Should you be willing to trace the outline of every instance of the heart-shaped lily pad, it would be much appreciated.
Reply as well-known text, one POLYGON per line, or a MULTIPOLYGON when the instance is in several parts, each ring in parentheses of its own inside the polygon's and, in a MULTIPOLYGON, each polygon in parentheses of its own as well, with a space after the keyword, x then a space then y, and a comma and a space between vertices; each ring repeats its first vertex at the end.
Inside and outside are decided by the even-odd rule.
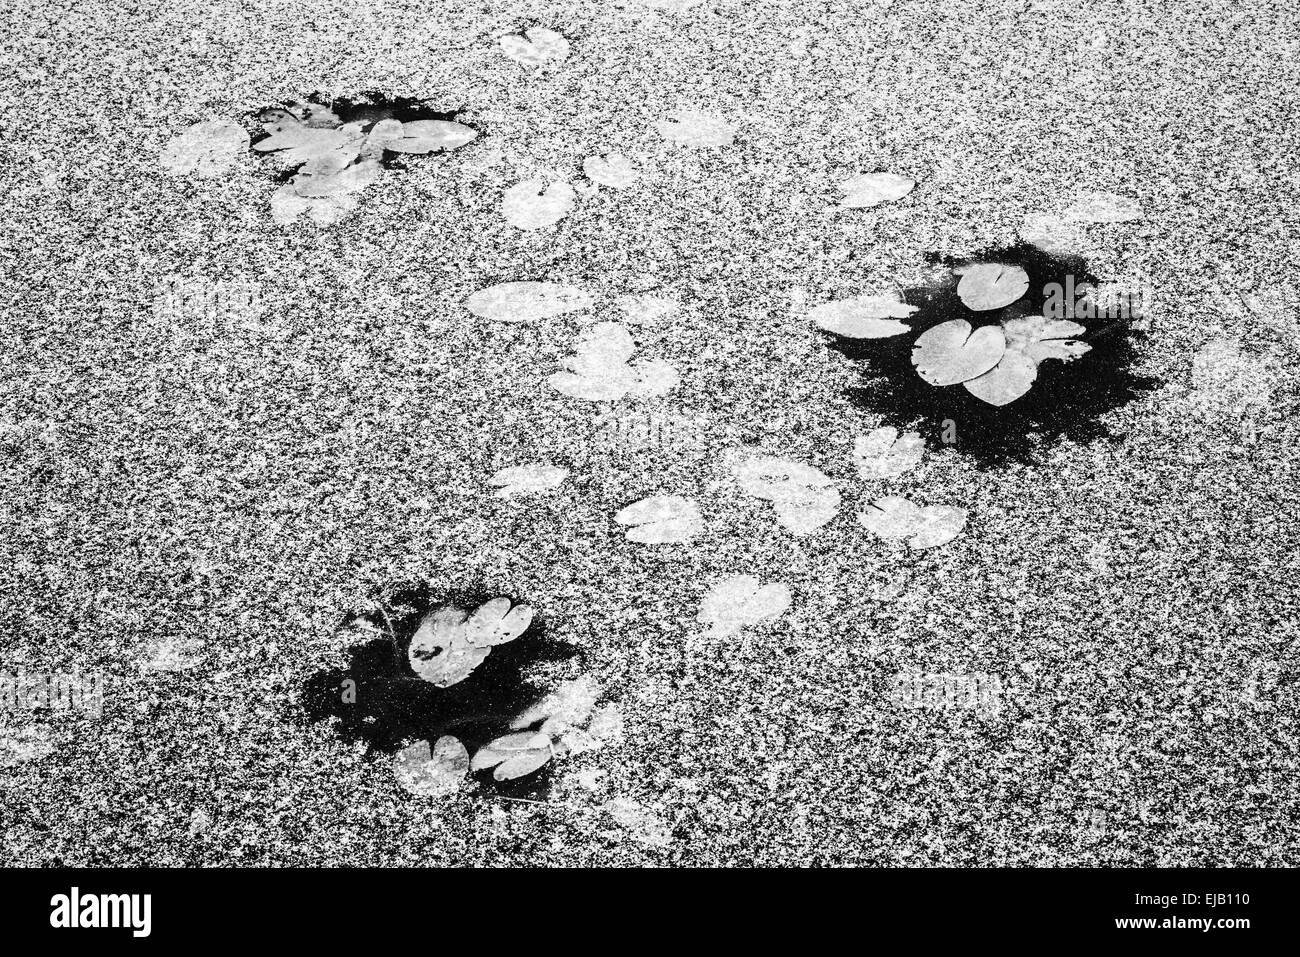
POLYGON ((920 308, 905 303, 896 295, 863 295, 828 303, 814 307, 809 312, 809 317, 822 329, 844 337, 873 339, 890 337, 908 331, 910 327, 898 320, 907 318, 920 308))
POLYGON ((858 516, 860 523, 879 537, 887 539, 907 539, 911 548, 915 550, 936 547, 952 541, 964 528, 968 515, 966 510, 951 506, 919 506, 900 496, 886 496, 876 500, 858 516))
POLYGON ((913 347, 912 361, 919 375, 932 385, 941 386, 955 385, 984 374, 996 366, 1005 352, 1006 344, 1004 332, 1000 326, 987 326, 974 330, 965 319, 954 319, 934 326, 919 337, 913 347))
POLYGON ((1066 320, 1052 320, 1042 316, 1030 316, 1006 321, 1003 325, 1006 342, 1006 351, 996 366, 988 372, 964 383, 964 387, 982 401, 995 406, 1003 406, 1025 395, 1036 381, 1038 364, 1050 358, 1069 362, 1090 350, 1090 345, 1073 338, 1086 332, 1083 326, 1066 320))
POLYGON ((848 195, 841 201, 842 206, 848 208, 869 208, 905 197, 915 186, 915 181, 910 178, 887 172, 876 172, 857 176, 839 186, 848 195))
POLYGON ((627 540, 646 544, 684 543, 695 537, 703 528, 703 520, 699 508, 693 500, 678 495, 657 495, 642 500, 619 511, 614 518, 620 524, 631 526, 626 534, 627 540))
POLYGON ((572 185, 562 182, 548 184, 542 179, 531 179, 518 184, 505 191, 502 203, 502 212, 505 219, 519 229, 532 230, 549 227, 557 223, 567 215, 574 205, 576 198, 572 185))
POLYGON ((958 295, 965 306, 974 311, 986 311, 1002 308, 1022 298, 1028 290, 1029 279, 1025 270, 1019 266, 999 263, 979 263, 956 268, 954 272, 962 277, 957 288, 958 295))
POLYGON ((510 322, 535 321, 589 308, 593 302, 593 297, 579 287, 546 281, 519 281, 502 283, 475 292, 468 297, 465 304, 471 313, 486 319, 510 322))

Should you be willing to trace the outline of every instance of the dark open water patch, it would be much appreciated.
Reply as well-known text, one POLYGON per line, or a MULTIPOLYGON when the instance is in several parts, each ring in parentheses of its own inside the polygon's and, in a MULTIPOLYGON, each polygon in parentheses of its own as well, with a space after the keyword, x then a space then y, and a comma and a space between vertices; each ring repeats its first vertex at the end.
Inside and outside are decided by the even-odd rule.
POLYGON ((1038 449, 1064 438, 1083 444, 1112 436, 1100 418, 1159 385, 1159 380, 1132 372, 1142 334, 1134 325, 1142 317, 1127 306, 1116 315, 1072 318, 1087 330, 1077 337, 1092 349, 1070 363, 1049 358, 1039 366, 1038 376, 1028 394, 1000 408, 973 397, 962 385, 935 387, 919 377, 910 359, 916 338, 930 327, 952 319, 963 318, 976 328, 1031 314, 1042 314, 1049 300, 1051 283, 1074 289, 1099 283, 1082 257, 1052 256, 1026 243, 1012 247, 990 249, 969 258, 928 257, 933 264, 951 268, 979 262, 997 262, 1022 266, 1030 278, 1026 296, 1002 309, 978 312, 967 309, 956 292, 960 277, 954 274, 934 286, 904 289, 905 301, 920 308, 906 322, 913 331, 886 339, 851 339, 826 333, 832 347, 864 365, 864 385, 849 392, 858 404, 884 416, 886 424, 919 432, 931 448, 951 447, 988 466, 1009 460, 1033 463, 1038 449))
MULTIPOLYGON (((465 680, 441 689, 418 677, 409 665, 408 648, 421 620, 430 609, 451 604, 470 612, 500 593, 442 592, 413 587, 401 589, 379 611, 347 617, 343 627, 366 633, 356 626, 368 624, 381 635, 350 647, 350 666, 320 671, 306 680, 301 701, 310 721, 333 719, 338 736, 348 743, 364 742, 370 746, 370 757, 394 753, 420 740, 435 741, 444 734, 459 738, 471 755, 491 740, 509 732, 508 723, 547 692, 525 678, 530 665, 568 660, 578 653, 577 647, 547 638, 545 621, 538 614, 520 637, 496 647, 465 680)), ((540 770, 515 781, 496 782, 490 769, 474 777, 495 793, 516 797, 538 796, 546 792, 552 761, 540 770)))

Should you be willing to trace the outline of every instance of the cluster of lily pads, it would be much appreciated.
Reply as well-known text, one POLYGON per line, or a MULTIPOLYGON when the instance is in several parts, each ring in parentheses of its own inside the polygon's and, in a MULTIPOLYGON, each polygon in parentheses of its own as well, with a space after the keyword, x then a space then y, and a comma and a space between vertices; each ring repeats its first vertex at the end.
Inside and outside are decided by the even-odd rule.
MULTIPOLYGON (((1000 324, 974 327, 964 318, 949 319, 924 331, 915 342, 911 361, 920 377, 932 385, 942 387, 961 385, 975 397, 993 406, 1004 406, 1027 394, 1037 378, 1039 365, 1048 358, 1069 362, 1089 351, 1090 346, 1076 338, 1086 332, 1082 324, 1030 313, 1004 319, 1000 324)), ((908 304, 896 295, 866 295, 816 306, 809 315, 823 330, 848 338, 871 339, 886 338, 913 331, 905 320, 920 308, 908 304)), ((1029 276, 1019 265, 985 262, 958 267, 953 271, 961 277, 956 290, 962 303, 973 315, 1005 308, 1023 299, 1029 288, 1029 276)))
POLYGON ((271 198, 272 217, 279 223, 291 223, 304 213, 323 226, 336 222, 358 205, 358 194, 381 176, 384 154, 425 154, 456 149, 473 141, 478 134, 472 128, 450 120, 418 120, 405 122, 392 118, 345 122, 327 106, 308 103, 265 111, 258 120, 267 136, 251 145, 256 152, 273 153, 286 167, 297 171, 271 198))
MULTIPOLYGON (((558 757, 590 751, 616 741, 622 735, 621 716, 612 705, 596 707, 602 690, 586 676, 562 683, 555 692, 516 716, 509 724, 509 733, 491 740, 471 757, 460 739, 445 734, 432 743, 423 739, 398 752, 393 763, 399 782, 411 792, 431 796, 447 795, 457 790, 468 774, 491 770, 497 782, 526 777, 558 757)), ((528 630, 535 613, 528 605, 513 605, 507 597, 493 598, 470 612, 451 603, 434 607, 423 617, 407 650, 409 664, 417 677, 444 690, 468 678, 497 646, 516 640, 528 630)))

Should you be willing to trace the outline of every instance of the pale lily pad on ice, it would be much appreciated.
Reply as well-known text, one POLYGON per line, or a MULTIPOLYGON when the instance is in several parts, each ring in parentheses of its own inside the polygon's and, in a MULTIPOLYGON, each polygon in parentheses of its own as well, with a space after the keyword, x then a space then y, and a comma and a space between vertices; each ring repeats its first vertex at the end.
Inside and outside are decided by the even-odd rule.
POLYGON ((625 189, 633 185, 640 177, 640 173, 626 156, 617 152, 610 152, 604 158, 597 156, 587 157, 583 163, 584 172, 593 182, 615 189, 625 189))
POLYGON ((1023 240, 1050 254, 1057 255, 1076 252, 1084 248, 1087 239, 1085 228, 1074 218, 1045 212, 1027 214, 1018 234, 1023 240))
POLYGON ((566 59, 570 51, 570 44, 561 33, 542 27, 533 27, 526 30, 524 36, 514 35, 503 36, 499 40, 500 49, 509 58, 527 67, 537 67, 550 62, 558 63, 566 59))
POLYGON ((886 202, 895 201, 904 197, 915 187, 915 181, 907 177, 887 172, 877 172, 857 176, 841 184, 840 189, 848 195, 840 202, 842 206, 848 208, 871 208, 886 202))
POLYGON ((489 480, 490 484, 500 487, 496 495, 501 498, 527 494, 538 494, 548 492, 559 486, 569 474, 567 470, 557 466, 541 463, 530 464, 504 468, 494 473, 489 480))
POLYGON ((750 495, 772 501, 778 522, 795 535, 807 535, 831 521, 837 513, 841 500, 839 492, 832 480, 814 467, 772 456, 753 456, 736 462, 731 467, 732 473, 741 489, 750 495))
POLYGON ((247 132, 238 124, 227 119, 197 123, 169 141, 163 149, 160 159, 161 164, 167 172, 174 175, 195 174, 201 177, 215 177, 228 170, 248 147, 250 138, 247 132))
POLYGON ((656 495, 624 508, 613 517, 620 524, 631 526, 626 534, 627 540, 646 544, 666 544, 683 543, 691 540, 703 530, 703 519, 697 504, 691 499, 675 495, 656 495))
POLYGON ((619 323, 603 322, 592 326, 578 341, 575 354, 562 360, 565 371, 556 373, 547 378, 551 387, 567 395, 591 401, 614 401, 629 395, 652 397, 666 394, 678 385, 679 378, 675 368, 662 360, 641 360, 629 363, 635 348, 630 332, 619 323))
POLYGON ((472 142, 477 136, 477 132, 470 127, 451 121, 421 120, 402 123, 398 135, 390 135, 382 140, 383 148, 396 153, 422 154, 437 151, 451 151, 472 142))
POLYGON ((789 608, 792 600, 789 586, 779 582, 761 586, 759 578, 749 575, 733 575, 715 584, 705 596, 699 608, 698 619, 702 624, 710 625, 713 636, 719 637, 736 634, 744 627, 777 618, 789 608))
POLYGON ((910 326, 898 320, 907 318, 920 308, 903 302, 898 294, 890 295, 864 295, 819 305, 809 310, 809 317, 822 329, 835 334, 851 338, 887 338, 909 331, 910 326))
POLYGON ((996 263, 980 263, 955 268, 954 272, 962 277, 958 284, 957 292, 964 305, 974 311, 987 311, 1002 308, 1022 298, 1028 290, 1029 278, 1024 269, 1015 265, 996 263))
POLYGON ((965 526, 968 515, 966 510, 950 506, 927 506, 923 508, 900 496, 886 496, 877 500, 859 515, 860 523, 879 537, 887 539, 908 539, 909 545, 914 550, 937 547, 955 539, 965 526))
POLYGON ((470 763, 468 752, 460 740, 452 736, 443 736, 436 741, 431 749, 428 741, 420 741, 398 752, 394 758, 394 771, 400 786, 414 794, 430 797, 446 797, 459 789, 469 771, 470 763))
POLYGON ((1092 223, 1118 223, 1140 220, 1144 217, 1141 205, 1136 199, 1108 192, 1094 192, 1080 196, 1066 214, 1082 221, 1092 223))
POLYGON ((1006 350, 1005 334, 1000 326, 986 326, 974 331, 966 320, 954 319, 934 326, 919 337, 913 347, 912 361, 920 376, 932 385, 945 386, 957 384, 984 374, 997 365, 1006 350))
POLYGON ((589 308, 593 302, 592 296, 576 286, 540 281, 505 282, 479 291, 468 296, 466 304, 470 312, 482 318, 510 322, 523 322, 539 320, 589 308))
POLYGON ((859 475, 865 479, 882 479, 899 477, 917 466, 921 461, 924 450, 924 440, 917 432, 908 432, 900 435, 897 428, 886 426, 875 430, 865 437, 858 437, 855 441, 853 459, 859 475))
POLYGON ((544 179, 530 179, 513 186, 505 192, 502 202, 502 214, 509 223, 522 230, 534 230, 548 227, 557 223, 571 211, 577 198, 572 186, 563 182, 547 184, 544 179))
POLYGON ((722 117, 712 113, 690 109, 680 109, 671 114, 671 119, 656 122, 656 127, 663 137, 678 144, 701 148, 719 147, 731 145, 734 141, 734 127, 722 117))

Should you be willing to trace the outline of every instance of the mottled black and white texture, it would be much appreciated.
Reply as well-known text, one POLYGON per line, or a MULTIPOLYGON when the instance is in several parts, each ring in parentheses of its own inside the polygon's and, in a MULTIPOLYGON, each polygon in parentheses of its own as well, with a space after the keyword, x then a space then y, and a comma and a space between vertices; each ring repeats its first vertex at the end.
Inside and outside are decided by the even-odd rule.
POLYGON ((999 2, 452 2, 277 0, 121 3, 67 0, 10 5, 0 102, 4 133, 0 364, 0 665, 32 671, 101 670, 109 683, 103 716, 0 714, 0 731, 45 739, 49 753, 0 768, 3 864, 55 864, 1294 864, 1300 842, 1296 507, 1297 31, 1287 4, 1135 0, 999 2), (1088 265, 1099 277, 1142 269, 1159 303, 1132 370, 1157 384, 1105 415, 1101 437, 1044 445, 1032 461, 988 463, 944 447, 891 483, 862 483, 852 465, 853 438, 892 421, 853 397, 864 370, 829 345, 798 305, 929 282, 933 259, 1015 244, 1023 217, 1099 189, 1139 199, 1144 221, 1090 227, 1088 265), (543 804, 504 800, 479 786, 441 803, 402 791, 387 757, 309 717, 300 698, 313 675, 348 665, 344 617, 407 582, 524 599, 578 655, 543 669, 537 685, 591 673, 623 711, 627 741, 556 768, 543 804), (216 179, 167 175, 158 160, 167 141, 200 120, 233 119, 252 131, 257 110, 317 92, 350 97, 369 90, 416 99, 479 130, 477 141, 448 155, 404 159, 335 227, 273 224, 274 162, 248 152, 216 179), (547 387, 584 326, 573 314, 517 326, 473 317, 463 300, 490 284, 527 278, 579 284, 600 298, 586 318, 620 320, 613 298, 647 290, 682 303, 677 316, 633 328, 638 354, 672 363, 682 379, 670 396, 614 405, 693 417, 693 440, 635 452, 600 443, 600 408, 547 387), (800 539, 731 483, 724 455, 744 449, 810 464, 837 483, 844 500, 833 522, 800 539), (522 232, 501 216, 504 190, 534 176, 584 187, 583 159, 615 150, 645 174, 633 187, 582 195, 555 228, 522 232), (736 573, 790 586, 786 614, 686 652, 707 587, 736 573), (854 516, 880 493, 970 510, 965 532, 947 546, 920 552, 870 536, 854 516), (261 325, 159 322, 153 300, 167 274, 256 284, 261 325), (891 693, 895 674, 998 674, 1018 689, 996 712, 905 707, 891 693), (1222 338, 1239 340, 1244 367, 1271 369, 1246 442, 1237 408, 1196 387, 1193 357, 1222 338), (698 501, 706 530, 687 545, 638 545, 611 516, 656 493, 698 501), (699 149, 667 142, 654 125, 681 107, 709 111, 735 125, 733 145, 699 149), (872 210, 841 210, 841 182, 879 169, 916 179, 910 195, 872 210), (497 38, 540 24, 569 39, 568 59, 533 69, 502 54, 497 38), (489 477, 530 461, 565 467, 570 477, 547 495, 499 498, 489 477), (188 670, 142 669, 157 644, 198 639, 201 658, 188 670), (1280 289, 1285 309, 1233 308, 1280 289))

